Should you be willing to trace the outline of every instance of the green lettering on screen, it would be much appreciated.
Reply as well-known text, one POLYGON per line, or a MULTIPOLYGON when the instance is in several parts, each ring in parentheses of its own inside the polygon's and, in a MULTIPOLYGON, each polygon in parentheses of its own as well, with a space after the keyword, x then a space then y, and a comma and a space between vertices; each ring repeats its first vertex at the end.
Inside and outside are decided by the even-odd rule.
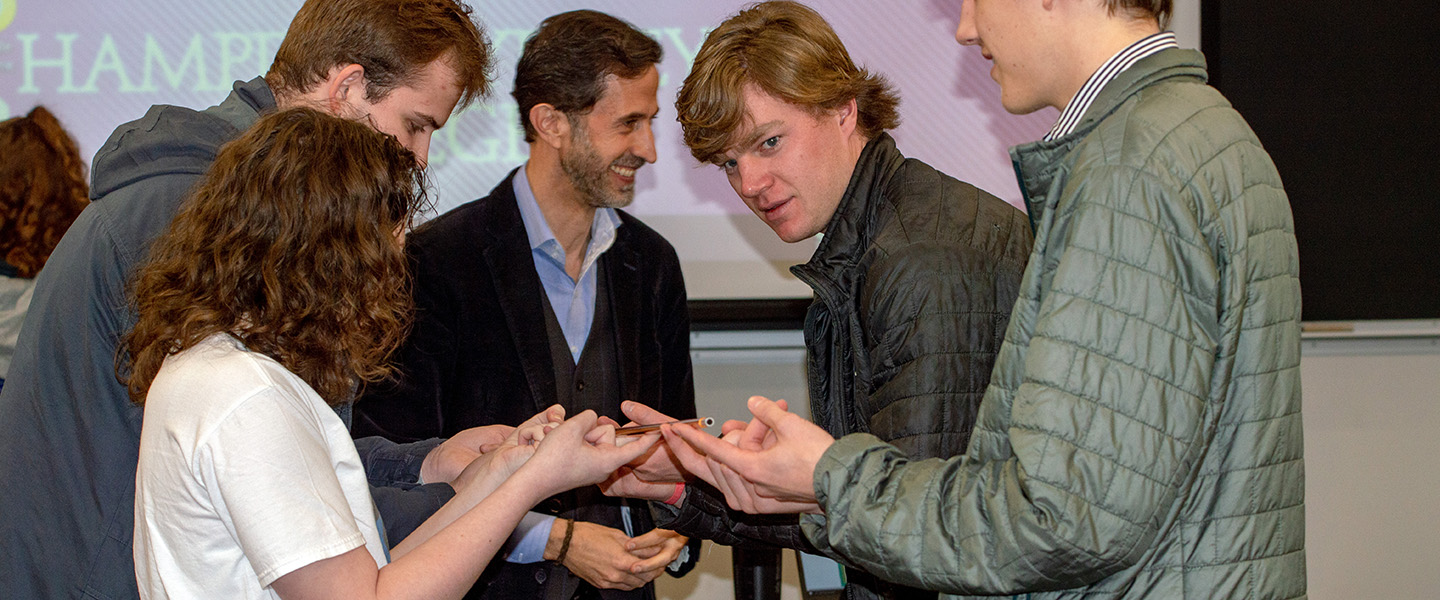
POLYGON ((238 76, 232 74, 233 68, 238 65, 243 67, 245 62, 255 60, 254 53, 254 41, 249 34, 241 33, 224 32, 215 34, 220 52, 220 66, 218 70, 218 81, 227 82, 236 79, 248 79, 259 73, 253 68, 246 68, 243 73, 238 76), (231 51, 238 42, 240 51, 231 51))
POLYGON ((132 83, 125 69, 111 35, 106 34, 102 37, 97 55, 85 84, 77 91, 93 93, 101 91, 96 82, 103 72, 110 72, 114 73, 118 82, 117 91, 123 93, 139 91, 132 83))
POLYGON ((257 69, 254 75, 258 75, 267 70, 275 55, 279 45, 285 36, 285 31, 269 31, 254 34, 256 51, 257 69))
POLYGON ((153 35, 147 34, 145 38, 143 77, 140 90, 148 92, 158 91, 154 76, 157 66, 171 89, 179 90, 186 83, 189 72, 193 69, 194 73, 189 85, 190 91, 204 91, 211 88, 208 81, 202 35, 196 34, 192 36, 177 66, 172 66, 171 61, 167 59, 165 53, 153 35))
POLYGON ((688 72, 698 51, 709 31, 708 29, 701 29, 695 45, 687 45, 683 39, 683 29, 676 27, 650 30, 647 32, 663 44, 667 42, 675 47, 684 63, 685 72, 688 72))
POLYGON ((436 133, 436 143, 432 144, 430 164, 439 165, 452 161, 470 165, 499 164, 508 166, 525 162, 528 153, 522 150, 523 140, 518 123, 515 102, 497 99, 484 105, 470 107, 452 117, 452 122, 436 133), (481 132, 499 132, 494 135, 476 135, 481 132))
MULTIPOLYGON (((528 30, 511 28, 497 29, 491 31, 492 45, 496 56, 508 56, 517 61, 523 48, 523 43, 530 33, 528 30)), ((509 65, 513 69, 513 64, 509 65)))
POLYGON ((61 70, 61 84, 55 91, 62 93, 72 93, 79 90, 74 86, 73 69, 73 44, 79 35, 74 33, 63 33, 55 34, 55 38, 60 44, 60 56, 56 58, 40 58, 35 55, 35 44, 39 34, 16 34, 22 45, 22 58, 23 82, 17 91, 21 93, 40 93, 40 89, 35 83, 34 75, 37 68, 57 68, 61 70))

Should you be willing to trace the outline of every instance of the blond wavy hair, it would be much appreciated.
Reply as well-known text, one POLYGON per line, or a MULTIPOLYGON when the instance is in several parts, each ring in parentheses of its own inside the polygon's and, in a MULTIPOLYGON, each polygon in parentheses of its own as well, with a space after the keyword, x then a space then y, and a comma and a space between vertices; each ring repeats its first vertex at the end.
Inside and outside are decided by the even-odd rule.
POLYGON ((780 0, 755 4, 727 19, 706 37, 680 90, 676 101, 677 119, 682 127, 684 141, 699 162, 714 162, 733 142, 747 114, 741 94, 746 85, 753 85, 768 94, 817 115, 856 100, 859 130, 868 140, 899 125, 898 95, 884 77, 856 66, 846 48, 829 24, 814 10, 796 2, 780 0))

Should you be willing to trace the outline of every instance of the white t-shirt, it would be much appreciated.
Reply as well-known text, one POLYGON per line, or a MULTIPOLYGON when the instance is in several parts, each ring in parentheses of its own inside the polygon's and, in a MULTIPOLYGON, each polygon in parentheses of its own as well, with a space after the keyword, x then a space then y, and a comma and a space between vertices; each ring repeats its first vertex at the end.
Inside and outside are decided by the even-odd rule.
POLYGON ((0 275, 0 379, 7 377, 9 368, 16 346, 20 329, 32 298, 35 286, 35 279, 27 279, 0 275))
POLYGON ((354 443, 336 413, 302 380, 269 357, 249 351, 234 337, 217 333, 190 349, 167 358, 150 388, 145 405, 136 482, 134 556, 141 598, 279 598, 269 587, 278 578, 310 563, 340 555, 364 544, 379 567, 388 563, 376 511, 354 443))

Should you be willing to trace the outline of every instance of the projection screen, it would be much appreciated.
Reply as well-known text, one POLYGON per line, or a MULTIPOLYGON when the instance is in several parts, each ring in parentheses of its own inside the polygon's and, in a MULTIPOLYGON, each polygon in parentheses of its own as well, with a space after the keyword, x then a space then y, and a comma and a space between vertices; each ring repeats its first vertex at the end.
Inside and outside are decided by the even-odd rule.
MULTIPOLYGON (((737 1, 504 1, 474 4, 497 54, 493 94, 453 117, 431 145, 430 167, 440 212, 484 195, 528 155, 511 97, 514 64, 526 35, 546 16, 579 7, 598 9, 628 20, 657 39, 664 48, 660 94, 661 113, 655 131, 659 162, 640 171, 635 201, 629 210, 665 235, 679 250, 691 299, 788 298, 809 297, 809 289, 789 275, 787 268, 809 258, 817 240, 784 244, 740 202, 716 166, 697 164, 683 146, 673 107, 674 94, 706 32, 745 4, 737 1)), ((141 117, 150 105, 162 103, 203 109, 224 99, 233 82, 264 74, 300 0, 120 0, 101 2, 66 0, 0 0, 0 118, 18 115, 43 102, 74 132, 88 159, 118 124, 141 117)), ((1053 109, 1018 117, 1004 113, 986 61, 974 49, 962 48, 952 39, 959 6, 958 0, 910 0, 898 2, 826 1, 811 2, 837 29, 858 64, 885 75, 901 94, 902 125, 893 132, 902 151, 1018 205, 1020 199, 1006 147, 1039 138, 1056 117, 1053 109)))

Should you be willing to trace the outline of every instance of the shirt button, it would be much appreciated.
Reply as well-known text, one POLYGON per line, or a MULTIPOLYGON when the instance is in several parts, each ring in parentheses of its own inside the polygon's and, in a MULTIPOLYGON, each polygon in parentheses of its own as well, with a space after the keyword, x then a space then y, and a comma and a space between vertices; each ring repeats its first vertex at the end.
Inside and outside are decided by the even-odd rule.
POLYGON ((582 381, 577 381, 576 384, 576 390, 579 391, 584 391, 585 387, 585 383, 582 381))
POLYGON ((547 578, 546 571, 542 569, 536 571, 534 577, 535 581, 540 584, 544 584, 547 578))

